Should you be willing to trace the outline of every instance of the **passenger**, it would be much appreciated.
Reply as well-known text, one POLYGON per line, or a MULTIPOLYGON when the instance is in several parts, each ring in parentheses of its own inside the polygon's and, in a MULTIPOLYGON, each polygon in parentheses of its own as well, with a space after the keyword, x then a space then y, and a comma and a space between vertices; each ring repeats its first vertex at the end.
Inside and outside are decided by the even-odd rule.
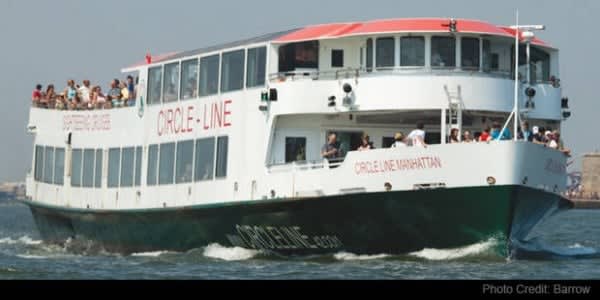
POLYGON ((511 138, 511 134, 509 129, 507 128, 502 128, 500 123, 498 122, 494 122, 493 124, 491 133, 490 133, 492 140, 499 140, 497 139, 504 140, 510 140, 511 138))
POLYGON ((186 93, 185 97, 188 98, 194 98, 198 97, 198 95, 197 90, 198 92, 196 81, 195 79, 190 79, 188 84, 189 88, 190 89, 186 89, 186 93))
POLYGON ((127 102, 129 106, 135 106, 135 100, 137 96, 136 91, 136 85, 132 76, 130 74, 127 78, 128 99, 128 101, 127 102))
POLYGON ((533 134, 531 130, 529 128, 529 124, 527 121, 523 121, 521 125, 521 130, 519 133, 518 138, 519 140, 523 140, 528 142, 532 142, 533 140, 533 134))
POLYGON ((63 93, 59 94, 56 99, 55 108, 58 110, 63 110, 67 109, 68 105, 67 102, 64 91, 63 93))
POLYGON ((42 104, 43 100, 42 89, 43 88, 41 84, 37 84, 35 88, 32 93, 32 105, 35 107, 43 107, 44 105, 42 104))
POLYGON ((64 96, 66 101, 66 107, 64 108, 74 110, 78 107, 79 103, 79 99, 78 99, 76 86, 74 80, 68 80, 67 83, 67 87, 64 92, 64 96))
POLYGON ((56 96, 55 88, 53 84, 49 84, 51 85, 48 85, 46 91, 43 96, 43 102, 46 103, 47 107, 50 108, 55 108, 57 95, 56 96))
POLYGON ((544 131, 544 128, 543 127, 541 128, 537 126, 534 126, 532 129, 532 142, 536 144, 545 145, 545 138, 542 132, 544 131))
POLYGON ((128 106, 129 99, 130 95, 129 94, 129 90, 126 82, 124 81, 122 81, 119 86, 121 90, 121 97, 122 101, 124 104, 124 106, 128 106))
POLYGON ((403 148, 407 147, 406 143, 405 142, 405 137, 403 133, 401 132, 397 132, 399 133, 396 133, 394 138, 395 142, 392 144, 391 148, 403 148))
POLYGON ((410 142, 410 146, 422 147, 426 148, 428 146, 425 141, 426 133, 424 130, 424 125, 422 122, 418 122, 420 123, 417 123, 417 128, 410 133, 407 138, 410 142))
POLYGON ((449 139, 449 143, 453 144, 458 143, 460 143, 459 138, 459 130, 456 128, 452 128, 451 131, 449 139))
POLYGON ((487 142, 491 141, 492 138, 490 134, 491 128, 488 126, 486 126, 480 136, 478 140, 480 142, 487 142))
POLYGON ((374 145, 373 144, 370 140, 370 137, 366 134, 364 134, 361 141, 361 145, 359 146, 357 150, 359 151, 363 151, 375 149, 374 145))
POLYGON ((331 133, 328 137, 328 141, 322 148, 321 156, 325 159, 332 160, 333 160, 337 159, 341 157, 340 149, 340 145, 337 141, 337 136, 335 133, 331 133))
POLYGON ((106 108, 110 108, 110 104, 107 100, 105 96, 102 92, 100 86, 94 86, 92 89, 92 94, 91 99, 93 107, 97 109, 106 108))
POLYGON ((464 143, 470 143, 474 142, 473 137, 471 135, 470 131, 466 130, 463 132, 462 141, 464 143))
POLYGON ((561 138, 560 132, 558 130, 554 130, 556 131, 553 131, 553 136, 554 140, 557 144, 557 150, 558 150, 564 154, 569 157, 571 156, 571 150, 567 148, 565 148, 564 143, 561 138))
POLYGON ((119 87, 119 83, 120 83, 118 79, 114 79, 110 84, 110 88, 107 94, 107 101, 111 102, 113 108, 114 107, 120 107, 122 103, 121 100, 121 90, 119 87))
POLYGON ((92 108, 91 95, 90 81, 88 80, 83 80, 83 86, 79 87, 78 90, 79 97, 80 97, 83 109, 90 109, 92 108))

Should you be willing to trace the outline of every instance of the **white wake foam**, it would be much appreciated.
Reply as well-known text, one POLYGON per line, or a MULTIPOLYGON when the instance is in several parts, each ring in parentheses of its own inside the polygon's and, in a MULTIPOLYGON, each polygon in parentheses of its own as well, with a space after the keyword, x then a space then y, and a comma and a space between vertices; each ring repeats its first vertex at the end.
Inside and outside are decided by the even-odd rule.
POLYGON ((34 245, 38 245, 42 243, 42 241, 40 240, 34 240, 28 236, 26 235, 17 239, 13 239, 9 237, 0 239, 0 244, 6 244, 10 245, 17 244, 34 245))
POLYGON ((157 257, 161 255, 169 253, 168 251, 156 251, 154 252, 146 252, 134 253, 130 256, 139 257, 157 257))
POLYGON ((383 259, 388 257, 391 256, 387 254, 369 255, 359 255, 351 253, 345 252, 339 252, 341 253, 336 253, 334 256, 335 259, 343 261, 347 261, 366 260, 370 260, 383 259))
POLYGON ((48 259, 49 257, 47 256, 35 255, 19 254, 15 256, 26 259, 48 259))
POLYGON ((219 259, 227 261, 238 261, 251 259, 259 254, 259 251, 247 249, 239 247, 225 247, 218 244, 210 244, 204 248, 203 255, 206 257, 219 259))
POLYGON ((433 249, 427 248, 420 251, 415 252, 408 254, 411 256, 435 261, 448 260, 452 260, 475 255, 483 253, 493 248, 497 244, 497 240, 493 238, 489 239, 489 240, 475 244, 459 248, 451 249, 433 249))

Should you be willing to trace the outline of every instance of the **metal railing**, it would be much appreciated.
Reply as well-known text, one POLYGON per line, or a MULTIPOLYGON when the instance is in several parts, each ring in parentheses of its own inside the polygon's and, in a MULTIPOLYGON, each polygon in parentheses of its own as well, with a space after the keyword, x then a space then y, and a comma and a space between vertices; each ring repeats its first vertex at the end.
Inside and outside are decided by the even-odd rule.
POLYGON ((296 161, 289 163, 282 163, 278 164, 276 163, 266 166, 269 173, 285 173, 292 172, 313 170, 322 169, 333 169, 343 165, 345 159, 341 158, 342 159, 333 159, 329 160, 327 159, 312 161, 296 161))
POLYGON ((450 67, 397 67, 356 68, 317 70, 306 70, 282 72, 274 73, 269 75, 270 82, 280 82, 302 80, 328 80, 351 79, 356 79, 363 77, 382 75, 408 75, 451 76, 455 75, 460 76, 487 77, 509 79, 511 79, 512 72, 508 70, 480 71, 480 69, 472 68, 450 67))

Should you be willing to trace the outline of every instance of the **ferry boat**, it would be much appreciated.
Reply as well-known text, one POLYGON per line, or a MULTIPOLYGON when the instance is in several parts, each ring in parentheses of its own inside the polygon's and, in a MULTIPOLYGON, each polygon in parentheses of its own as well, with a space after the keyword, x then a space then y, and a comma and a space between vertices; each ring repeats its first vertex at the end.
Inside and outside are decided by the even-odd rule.
POLYGON ((520 122, 556 129, 571 115, 559 83, 559 50, 532 34, 541 26, 497 26, 484 21, 447 18, 422 18, 314 25, 201 49, 146 57, 145 61, 121 70, 125 73, 137 73, 138 82, 135 106, 100 110, 61 110, 30 108, 28 131, 36 138, 31 170, 27 177, 27 203, 44 242, 92 241, 110 252, 130 253, 162 250, 185 251, 217 243, 223 246, 255 249, 285 255, 312 255, 344 251, 359 254, 401 254, 428 248, 456 248, 492 238, 502 241, 501 254, 510 255, 510 242, 526 239, 533 227, 552 214, 571 206, 561 195, 567 187, 566 160, 564 153, 533 143, 515 139, 477 143, 449 143, 447 137, 452 129, 477 133, 493 122, 499 122, 516 137, 520 122), (398 131, 408 134, 420 121, 425 125, 427 147, 390 148, 398 131), (321 150, 330 133, 337 133, 341 160, 324 160, 321 150), (375 149, 356 152, 363 134, 368 133, 375 149))

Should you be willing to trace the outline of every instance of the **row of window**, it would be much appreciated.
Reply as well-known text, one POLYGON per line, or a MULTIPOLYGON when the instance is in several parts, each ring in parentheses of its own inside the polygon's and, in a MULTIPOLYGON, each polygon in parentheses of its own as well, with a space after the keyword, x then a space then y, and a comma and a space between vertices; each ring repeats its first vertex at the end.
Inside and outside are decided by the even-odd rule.
POLYGON ((193 140, 182 141, 175 143, 169 143, 150 145, 148 149, 148 159, 147 182, 148 186, 186 183, 210 180, 214 178, 222 178, 227 177, 228 138, 227 135, 216 138, 208 138, 193 140))
MULTIPOLYGON (((228 145, 228 136, 216 137, 170 143, 149 145, 148 150, 148 158, 147 181, 148 186, 186 183, 210 180, 214 178, 223 178, 227 176, 228 145)), ((129 187, 137 187, 141 185, 143 147, 127 147, 125 148, 109 148, 108 153, 108 163, 107 184, 108 188, 129 187)), ((98 188, 102 187, 103 149, 73 149, 71 153, 70 184, 74 187, 98 188)), ((35 146, 35 164, 34 177, 36 181, 50 184, 63 185, 64 181, 65 161, 65 148, 35 146)))
POLYGON ((147 98, 148 104, 155 104, 173 102, 179 100, 185 100, 222 93, 240 90, 244 89, 244 79, 246 79, 246 88, 264 86, 266 77, 266 47, 255 48, 238 50, 210 56, 171 63, 150 68, 148 75, 148 93, 147 98))
POLYGON ((36 146, 35 149, 35 162, 34 179, 39 182, 43 182, 49 184, 64 185, 65 156, 65 149, 52 147, 36 146))
MULTIPOLYGON (((456 38, 449 36, 433 36, 431 39, 431 67, 456 67, 456 38)), ((422 36, 409 36, 400 38, 400 66, 415 67, 425 66, 425 38, 422 36)), ((376 50, 375 57, 375 64, 376 68, 396 67, 395 57, 396 51, 396 39, 393 37, 384 37, 375 39, 376 50)), ((480 66, 480 38, 464 37, 460 39, 462 51, 461 50, 462 67, 478 69, 480 66)), ((373 39, 367 39, 366 60, 367 69, 372 69, 373 65, 373 55, 374 43, 373 39)))

